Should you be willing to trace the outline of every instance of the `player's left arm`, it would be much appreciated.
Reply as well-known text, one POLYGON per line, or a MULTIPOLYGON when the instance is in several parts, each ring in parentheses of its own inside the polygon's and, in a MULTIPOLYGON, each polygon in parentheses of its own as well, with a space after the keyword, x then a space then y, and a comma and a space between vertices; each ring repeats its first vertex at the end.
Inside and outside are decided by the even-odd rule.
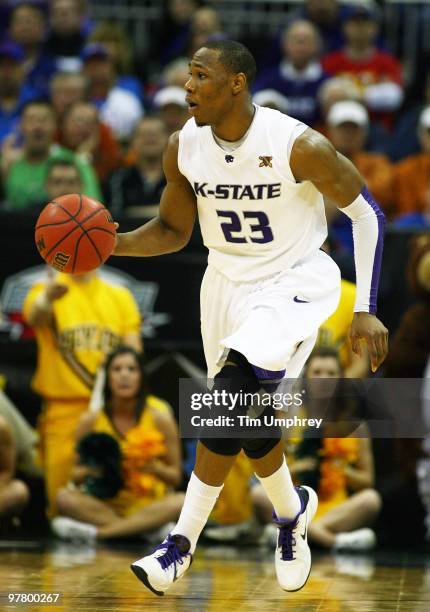
POLYGON ((368 345, 372 368, 374 372, 384 360, 388 351, 388 331, 376 315, 376 301, 382 254, 385 218, 383 213, 368 191, 359 172, 349 160, 337 152, 326 138, 312 129, 307 129, 294 143, 290 159, 290 166, 297 181, 311 181, 320 192, 352 220, 357 291, 356 296, 355 311, 350 333, 353 352, 360 354, 360 340, 364 339, 368 345))

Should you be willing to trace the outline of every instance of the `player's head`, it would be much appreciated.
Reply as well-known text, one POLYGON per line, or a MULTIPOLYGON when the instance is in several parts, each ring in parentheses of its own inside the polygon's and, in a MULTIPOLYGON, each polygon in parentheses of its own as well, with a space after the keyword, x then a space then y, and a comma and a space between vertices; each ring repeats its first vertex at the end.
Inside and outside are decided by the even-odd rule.
POLYGON ((238 42, 227 40, 209 42, 195 53, 190 63, 190 75, 185 87, 187 94, 186 98, 189 106, 189 112, 195 119, 197 125, 216 125, 222 121, 228 113, 240 107, 241 104, 249 103, 251 86, 256 74, 256 65, 253 56, 245 46, 238 42))
POLYGON ((104 394, 105 408, 108 412, 114 409, 116 401, 136 399, 136 405, 135 403, 137 413, 139 414, 143 407, 144 400, 147 394, 146 379, 142 358, 140 354, 131 347, 124 346, 120 346, 108 355, 105 363, 106 379, 104 389, 104 394))
POLYGON ((59 158, 57 159, 54 158, 49 164, 46 177, 45 188, 50 202, 61 196, 73 193, 81 193, 83 188, 81 175, 77 166, 73 161, 59 158))

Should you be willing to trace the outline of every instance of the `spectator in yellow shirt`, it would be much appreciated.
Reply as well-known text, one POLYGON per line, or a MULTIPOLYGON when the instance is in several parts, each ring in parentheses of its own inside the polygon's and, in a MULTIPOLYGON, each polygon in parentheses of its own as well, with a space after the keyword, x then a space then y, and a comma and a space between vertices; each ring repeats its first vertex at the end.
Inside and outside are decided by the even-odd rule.
POLYGON ((25 319, 35 330, 38 349, 38 364, 33 380, 33 389, 43 398, 43 407, 38 424, 42 465, 45 473, 47 495, 51 514, 55 514, 57 490, 66 484, 72 463, 75 431, 80 416, 87 410, 96 374, 107 355, 120 344, 127 344, 141 350, 140 325, 140 315, 133 297, 128 290, 102 280, 95 271, 84 275, 73 275, 58 274, 45 281, 37 282, 30 290, 25 300, 23 314, 25 319))

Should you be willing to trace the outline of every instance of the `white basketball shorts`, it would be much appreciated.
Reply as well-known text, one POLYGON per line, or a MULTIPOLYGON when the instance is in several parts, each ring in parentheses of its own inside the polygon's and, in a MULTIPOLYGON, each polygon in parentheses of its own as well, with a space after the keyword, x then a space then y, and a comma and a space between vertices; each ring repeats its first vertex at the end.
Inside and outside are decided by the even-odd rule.
POLYGON ((298 378, 316 342, 319 326, 336 310, 340 296, 340 272, 338 267, 328 255, 319 250, 315 254, 283 272, 250 282, 234 282, 209 265, 203 277, 201 289, 201 330, 209 378, 213 378, 222 368, 229 349, 233 349, 244 355, 250 364, 271 371, 285 370, 284 378, 298 378))

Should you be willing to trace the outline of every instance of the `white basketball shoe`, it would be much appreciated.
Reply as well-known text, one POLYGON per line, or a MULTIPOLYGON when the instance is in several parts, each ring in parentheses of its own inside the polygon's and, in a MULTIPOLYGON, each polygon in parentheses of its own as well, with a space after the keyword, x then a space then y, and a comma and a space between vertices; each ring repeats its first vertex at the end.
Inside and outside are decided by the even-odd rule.
POLYGON ((130 566, 135 575, 142 581, 145 586, 158 596, 162 596, 174 582, 181 578, 192 562, 192 556, 190 552, 190 542, 186 537, 178 534, 173 535, 169 534, 167 538, 155 548, 151 554, 136 561, 130 566))
POLYGON ((301 510, 298 516, 292 520, 283 520, 273 515, 274 521, 279 530, 275 554, 275 563, 277 579, 282 589, 292 592, 300 590, 306 583, 310 573, 311 565, 311 553, 307 542, 308 526, 317 510, 318 499, 314 490, 306 486, 300 486, 295 488, 301 500, 301 510))

